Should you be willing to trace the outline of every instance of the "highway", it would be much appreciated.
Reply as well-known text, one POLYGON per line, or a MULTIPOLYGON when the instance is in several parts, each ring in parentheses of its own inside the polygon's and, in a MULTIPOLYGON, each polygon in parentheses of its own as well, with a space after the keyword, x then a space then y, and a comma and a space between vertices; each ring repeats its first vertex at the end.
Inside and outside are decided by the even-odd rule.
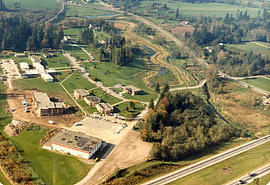
POLYGON ((247 174, 238 179, 228 183, 225 185, 239 185, 240 183, 245 184, 247 184, 253 182, 254 179, 262 177, 270 173, 270 164, 266 165, 256 170, 255 170, 249 174, 247 174), (241 182, 238 181, 242 180, 241 181, 241 182))
POLYGON ((178 179, 189 175, 203 169, 232 157, 249 150, 260 145, 270 141, 270 134, 266 136, 261 138, 250 142, 235 148, 231 149, 220 154, 216 155, 212 157, 196 163, 192 165, 186 167, 158 178, 145 183, 142 185, 162 185, 167 184, 174 181, 178 179))

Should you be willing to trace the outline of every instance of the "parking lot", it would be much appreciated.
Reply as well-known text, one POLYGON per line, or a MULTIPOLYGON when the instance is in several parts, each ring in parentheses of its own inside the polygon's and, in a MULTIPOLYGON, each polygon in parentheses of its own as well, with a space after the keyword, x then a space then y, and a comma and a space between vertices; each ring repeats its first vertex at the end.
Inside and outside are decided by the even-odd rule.
POLYGON ((11 79, 19 79, 21 76, 19 72, 18 66, 17 65, 14 60, 9 59, 7 60, 2 60, 1 63, 1 67, 4 73, 4 75, 11 79))
POLYGON ((70 129, 71 130, 81 132, 101 139, 108 143, 114 144, 118 144, 118 143, 121 139, 121 135, 122 135, 125 129, 126 128, 124 127, 129 125, 125 122, 120 123, 122 124, 118 124, 121 122, 112 122, 108 120, 110 119, 105 119, 105 117, 101 118, 96 118, 98 117, 93 115, 92 117, 88 117, 73 125, 70 129))

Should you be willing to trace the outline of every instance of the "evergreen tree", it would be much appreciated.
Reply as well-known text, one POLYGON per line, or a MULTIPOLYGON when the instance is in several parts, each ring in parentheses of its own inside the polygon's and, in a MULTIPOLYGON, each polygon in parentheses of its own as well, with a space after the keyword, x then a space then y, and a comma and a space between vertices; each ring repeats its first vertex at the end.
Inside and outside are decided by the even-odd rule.
POLYGON ((3 10, 7 9, 6 8, 4 3, 3 0, 0 0, 0 11, 3 10))

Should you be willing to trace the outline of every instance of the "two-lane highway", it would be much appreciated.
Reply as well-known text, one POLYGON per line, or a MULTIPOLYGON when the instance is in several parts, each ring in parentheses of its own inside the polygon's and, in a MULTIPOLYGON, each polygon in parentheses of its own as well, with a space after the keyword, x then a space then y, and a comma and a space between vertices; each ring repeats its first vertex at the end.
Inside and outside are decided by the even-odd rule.
POLYGON ((267 142, 270 141, 270 134, 266 136, 261 138, 250 142, 240 146, 227 151, 204 160, 176 171, 158 178, 153 180, 146 183, 143 184, 145 185, 162 185, 167 184, 176 180, 208 167, 217 163, 225 160, 229 158, 237 155, 251 149, 267 142))

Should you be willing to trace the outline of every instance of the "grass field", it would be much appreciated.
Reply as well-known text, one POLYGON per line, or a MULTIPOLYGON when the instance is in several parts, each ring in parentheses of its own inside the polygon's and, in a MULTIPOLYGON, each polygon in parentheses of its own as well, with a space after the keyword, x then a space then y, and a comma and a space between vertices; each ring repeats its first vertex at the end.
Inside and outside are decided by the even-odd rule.
POLYGON ((230 44, 226 45, 229 49, 241 51, 248 52, 253 51, 253 52, 258 54, 259 53, 263 54, 264 55, 270 56, 270 47, 270 43, 258 42, 257 43, 259 44, 257 44, 253 42, 243 42, 245 43, 237 44, 230 44), (269 48, 267 48, 268 46, 269 48), (267 47, 264 47, 265 46, 267 47))
POLYGON ((54 82, 50 83, 47 83, 45 82, 41 79, 22 79, 20 80, 16 80, 14 86, 15 84, 15 88, 23 90, 36 90, 47 93, 53 96, 59 97, 62 101, 64 101, 73 105, 74 103, 68 95, 59 84, 54 82))
POLYGON ((243 81, 254 86, 262 89, 266 91, 270 92, 270 79, 261 78, 258 78, 254 79, 248 79, 243 81))
POLYGON ((84 61, 89 59, 89 57, 86 53, 81 50, 81 48, 75 47, 67 47, 66 46, 65 51, 69 52, 72 56, 76 58, 77 60, 84 61))
POLYGON ((46 66, 49 68, 67 67, 71 66, 71 65, 67 59, 60 53, 58 53, 57 52, 56 57, 50 58, 44 58, 42 55, 42 59, 46 62, 46 66))
POLYGON ((88 18, 95 18, 99 16, 109 16, 117 14, 118 13, 106 10, 98 9, 93 6, 85 6, 85 5, 81 7, 77 6, 68 6, 67 11, 67 12, 66 16, 71 17, 78 17, 78 16, 82 17, 86 17, 91 16, 88 18))
POLYGON ((129 113, 133 115, 133 117, 137 116, 142 111, 146 108, 145 107, 144 105, 139 103, 135 103, 135 109, 130 108, 129 106, 129 102, 125 102, 125 103, 120 104, 116 106, 115 107, 116 113, 119 113, 120 116, 126 116, 127 113, 129 113), (128 110, 125 109, 128 107, 128 110))
POLYGON ((125 85, 133 85, 143 90, 144 94, 133 97, 134 99, 142 101, 149 101, 152 97, 154 100, 157 96, 155 92, 150 88, 147 87, 144 83, 141 75, 136 75, 139 74, 145 70, 143 66, 141 64, 137 63, 133 63, 126 66, 121 66, 121 67, 113 63, 109 62, 97 62, 95 63, 87 63, 83 64, 88 70, 91 75, 91 79, 96 78, 101 81, 102 81, 105 86, 112 87, 117 84, 121 83, 125 85))
MULTIPOLYGON (((260 178, 259 179, 259 185, 270 185, 268 184, 270 181, 270 174, 268 174, 260 178)), ((252 182, 253 183, 249 183, 249 185, 256 185, 256 184, 252 182)))
POLYGON ((162 4, 166 3, 167 5, 173 12, 170 13, 166 11, 159 11, 155 12, 154 10, 150 11, 156 15, 167 16, 174 18, 175 16, 175 11, 178 7, 179 9, 181 14, 185 16, 197 16, 201 15, 208 16, 222 17, 226 15, 226 13, 232 14, 235 15, 237 11, 238 10, 242 11, 246 11, 247 10, 248 12, 252 17, 257 16, 258 10, 257 8, 241 7, 243 6, 236 5, 232 5, 224 3, 193 3, 195 4, 189 3, 183 3, 175 1, 161 0, 157 0, 159 1, 143 1, 140 6, 140 7, 137 12, 142 13, 149 7, 151 7, 151 6, 153 2, 162 4))
POLYGON ((91 167, 90 165, 87 165, 75 158, 70 156, 60 154, 46 150, 42 149, 39 143, 40 139, 43 137, 47 130, 43 129, 39 129, 41 130, 23 131, 20 135, 11 138, 11 139, 18 149, 23 151, 23 155, 25 159, 30 162, 30 164, 44 181, 46 184, 55 185, 71 185, 77 182, 83 178, 87 174, 91 167))
POLYGON ((184 185, 196 184, 205 185, 219 185, 232 180, 236 178, 244 175, 253 171, 254 169, 267 164, 270 162, 270 142, 268 142, 248 151, 238 155, 205 169, 185 177, 178 180, 170 184, 175 185, 179 184, 184 185), (221 171, 224 167, 228 167, 232 169, 232 171, 230 175, 223 174, 221 171))
POLYGON ((21 7, 21 8, 32 9, 57 9, 59 5, 56 0, 3 0, 5 4, 8 8, 12 8, 14 7, 14 3, 19 3, 21 7))

